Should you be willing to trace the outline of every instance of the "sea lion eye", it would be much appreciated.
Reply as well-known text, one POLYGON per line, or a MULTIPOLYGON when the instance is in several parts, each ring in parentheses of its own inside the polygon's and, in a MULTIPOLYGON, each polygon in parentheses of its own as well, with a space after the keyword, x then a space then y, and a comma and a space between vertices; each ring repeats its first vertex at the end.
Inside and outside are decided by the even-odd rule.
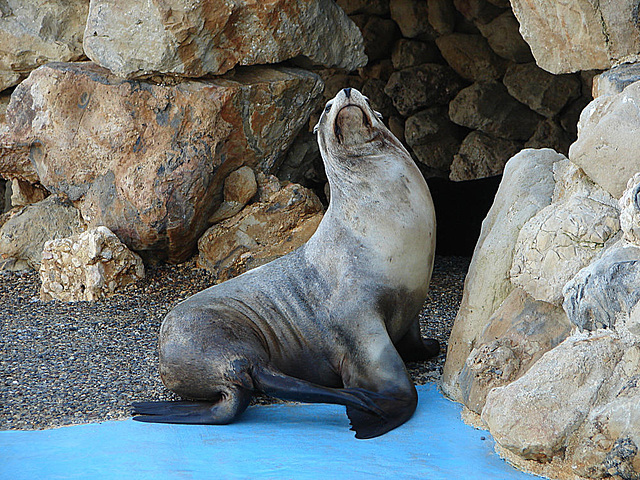
POLYGON ((324 112, 327 113, 331 110, 332 104, 330 103, 326 105, 324 112))

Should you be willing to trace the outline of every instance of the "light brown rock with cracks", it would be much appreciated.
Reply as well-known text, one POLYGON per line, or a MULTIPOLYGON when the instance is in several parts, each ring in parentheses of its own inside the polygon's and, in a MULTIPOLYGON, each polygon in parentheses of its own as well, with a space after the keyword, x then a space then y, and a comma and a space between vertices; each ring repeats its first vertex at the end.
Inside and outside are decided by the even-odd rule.
POLYGON ((110 296, 123 287, 144 277, 144 266, 140 257, 131 251, 106 227, 101 226, 70 237, 49 241, 45 244, 42 256, 42 263, 39 271, 42 284, 40 294, 42 301, 58 300, 67 302, 84 301, 93 301, 110 296))

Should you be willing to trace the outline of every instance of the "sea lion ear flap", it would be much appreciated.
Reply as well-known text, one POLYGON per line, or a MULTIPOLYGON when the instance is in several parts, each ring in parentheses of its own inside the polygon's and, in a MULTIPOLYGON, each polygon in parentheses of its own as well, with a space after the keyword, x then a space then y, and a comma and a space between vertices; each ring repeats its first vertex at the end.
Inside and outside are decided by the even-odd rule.
POLYGON ((383 115, 380 112, 374 111, 375 116, 379 119, 381 120, 383 119, 383 115))
POLYGON ((319 120, 318 123, 314 126, 313 130, 313 134, 317 134, 319 129, 320 124, 319 120))

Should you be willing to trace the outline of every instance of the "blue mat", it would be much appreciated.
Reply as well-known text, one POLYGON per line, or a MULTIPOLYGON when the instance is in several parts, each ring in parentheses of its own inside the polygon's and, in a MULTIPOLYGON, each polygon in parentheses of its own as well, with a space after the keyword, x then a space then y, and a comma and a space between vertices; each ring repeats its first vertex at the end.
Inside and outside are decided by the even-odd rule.
POLYGON ((136 423, 130 420, 66 427, 41 431, 0 431, 0 476, 1 480, 42 479, 346 479, 371 479, 383 477, 398 479, 477 479, 530 480, 537 477, 517 471, 500 459, 493 451, 493 441, 487 432, 473 429, 460 420, 460 406, 445 399, 433 384, 418 387, 419 408, 409 422, 381 437, 369 440, 355 440, 343 407, 330 405, 279 405, 250 407, 236 424, 224 426, 184 426, 136 423))

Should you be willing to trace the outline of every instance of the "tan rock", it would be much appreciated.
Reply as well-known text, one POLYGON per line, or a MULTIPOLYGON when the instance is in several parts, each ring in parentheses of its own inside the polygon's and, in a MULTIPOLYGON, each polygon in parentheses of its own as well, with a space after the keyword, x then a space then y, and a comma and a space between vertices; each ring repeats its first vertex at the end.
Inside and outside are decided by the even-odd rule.
POLYGON ((452 162, 449 178, 454 181, 461 181, 485 178, 501 174, 507 161, 522 149, 522 144, 515 141, 493 137, 479 131, 473 131, 466 136, 452 162))
POLYGON ((537 150, 523 150, 507 162, 502 180, 494 202, 483 223, 479 239, 475 249, 466 279, 462 302, 450 336, 446 361, 443 373, 443 389, 447 395, 458 401, 462 398, 458 383, 458 376, 466 360, 493 314, 514 288, 509 279, 509 272, 513 259, 515 242, 522 226, 539 211, 550 203, 554 186, 552 169, 554 163, 566 158, 550 149, 537 150))
POLYGON ((640 171, 640 156, 636 155, 640 148, 640 124, 637 106, 640 102, 640 81, 628 86, 619 94, 602 96, 595 99, 583 110, 578 125, 578 138, 568 151, 571 161, 581 167, 589 177, 616 198, 620 197, 625 190, 628 180, 636 173, 640 171))
POLYGON ((210 223, 216 223, 237 214, 249 201, 257 193, 257 184, 254 172, 251 168, 244 166, 233 172, 225 179, 224 186, 224 200, 219 209, 210 218, 210 223))
POLYGON ((35 71, 15 90, 7 112, 10 130, 0 137, 2 175, 31 178, 35 168, 39 182, 49 190, 67 194, 80 210, 89 226, 107 226, 129 247, 178 262, 190 257, 199 237, 209 226, 208 219, 221 204, 223 183, 228 174, 243 165, 267 171, 275 168, 299 130, 306 122, 315 100, 321 93, 322 83, 316 75, 300 69, 256 67, 245 68, 227 76, 204 81, 186 81, 175 84, 126 81, 91 63, 50 64, 35 71))
POLYGON ((43 247, 46 241, 58 238, 63 238, 82 231, 85 229, 80 213, 64 196, 52 195, 40 202, 17 209, 7 214, 8 218, 0 228, 0 269, 15 270, 21 270, 30 268, 38 270, 40 266, 43 247))
POLYGON ((640 64, 635 63, 633 64, 626 64, 620 65, 594 76, 591 91, 594 99, 606 95, 614 95, 620 93, 628 86, 636 82, 640 81, 640 64))
POLYGON ((504 75, 507 65, 506 60, 498 56, 491 48, 484 37, 477 35, 455 33, 441 36, 436 39, 436 43, 447 63, 462 77, 472 82, 478 81, 499 80, 504 75))
POLYGON ((110 296, 123 287, 144 277, 144 267, 140 257, 128 249, 107 227, 101 226, 70 237, 48 241, 44 246, 40 270, 41 286, 40 296, 42 301, 58 300, 67 302, 86 301, 93 301, 110 296))
POLYGON ((620 224, 625 240, 640 247, 640 171, 628 180, 627 187, 619 201, 620 212, 620 224))
POLYGON ((428 9, 426 0, 390 0, 390 11, 391 17, 398 25, 402 33, 403 37, 408 38, 424 37, 429 38, 435 38, 435 33, 428 20, 428 9))
POLYGON ((197 264, 215 274, 219 283, 273 260, 294 250, 306 242, 314 233, 322 218, 322 205, 313 192, 299 185, 289 184, 274 191, 274 182, 267 179, 267 182, 261 181, 260 201, 246 207, 238 214, 211 227, 198 242, 199 254, 197 264))
POLYGON ((6 0, 0 9, 0 91, 17 84, 32 70, 48 62, 59 61, 74 61, 83 58, 82 38, 89 7, 89 0, 6 0))
POLYGON ((542 68, 554 74, 575 72, 579 70, 606 69, 617 64, 637 60, 640 52, 640 33, 636 27, 637 3, 633 0, 625 0, 614 2, 594 2, 590 0, 576 0, 565 2, 558 2, 554 0, 511 0, 514 13, 520 24, 520 32, 531 48, 537 64, 542 68))
POLYGON ((272 64, 302 56, 315 64, 352 70, 366 64, 361 33, 333 0, 278 0, 267 2, 220 0, 208 0, 195 3, 184 0, 172 0, 164 2, 114 2, 106 0, 92 0, 84 36, 84 49, 90 59, 122 77, 133 78, 156 73, 169 73, 189 77, 200 77, 207 74, 223 74, 237 65, 272 64))
POLYGON ((477 343, 477 347, 471 352, 459 377, 459 381, 465 405, 471 410, 480 414, 484 406, 487 395, 491 389, 508 384, 524 375, 545 353, 555 347, 571 333, 571 325, 562 309, 547 303, 535 300, 521 289, 515 288, 492 317, 477 343))
POLYGON ((50 194, 40 184, 33 184, 17 179, 13 179, 11 182, 11 207, 20 207, 36 203, 46 198, 50 194))

